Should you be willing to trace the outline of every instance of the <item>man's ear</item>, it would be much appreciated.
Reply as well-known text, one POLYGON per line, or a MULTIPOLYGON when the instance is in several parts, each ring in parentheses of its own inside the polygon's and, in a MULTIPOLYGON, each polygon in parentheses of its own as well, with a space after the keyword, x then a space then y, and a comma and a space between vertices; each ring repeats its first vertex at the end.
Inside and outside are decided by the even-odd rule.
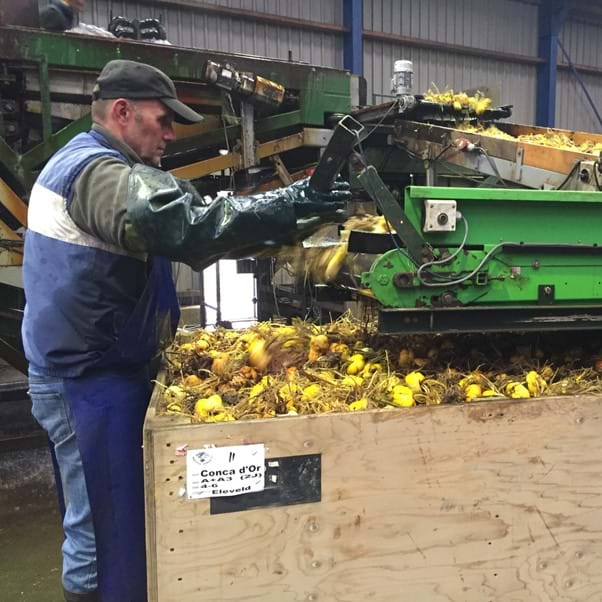
POLYGON ((120 98, 114 101, 111 107, 111 114, 114 120, 121 125, 126 125, 131 118, 132 110, 130 103, 125 99, 120 98))

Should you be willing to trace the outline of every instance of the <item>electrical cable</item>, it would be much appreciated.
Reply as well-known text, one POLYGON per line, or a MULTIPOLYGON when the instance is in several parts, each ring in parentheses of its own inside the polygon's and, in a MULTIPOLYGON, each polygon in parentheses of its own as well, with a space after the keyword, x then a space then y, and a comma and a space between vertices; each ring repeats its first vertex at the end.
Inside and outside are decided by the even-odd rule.
POLYGON ((473 271, 466 275, 454 281, 443 282, 439 283, 430 283, 426 282, 421 279, 421 284, 427 287, 446 287, 458 285, 473 277, 482 268, 484 264, 488 262, 491 256, 501 247, 516 243, 501 242, 496 245, 487 253, 483 259, 473 271))
MULTIPOLYGON (((224 111, 222 108, 221 117, 226 147, 229 155, 231 151, 229 140, 227 133, 227 129, 225 119, 224 111)), ((230 180, 229 187, 232 191, 234 188, 234 170, 230 167, 230 180)), ((232 115, 236 115, 233 104, 232 100, 231 95, 227 94, 227 98, 228 98, 232 115)))
POLYGON ((390 228, 388 221, 385 216, 385 226, 390 237, 392 241, 398 252, 406 258, 413 263, 415 263, 406 251, 403 250, 399 245, 396 238, 393 234, 390 228))
POLYGON ((426 282, 421 279, 421 284, 427 287, 439 287, 452 286, 460 284, 473 277, 490 259, 493 254, 499 249, 503 247, 517 247, 522 248, 527 247, 531 247, 556 249, 560 248, 573 249, 590 248, 590 246, 585 245, 546 243, 532 243, 528 244, 508 241, 504 241, 497 244, 489 251, 477 266, 477 267, 468 274, 456 280, 442 283, 430 283, 426 282))
MULTIPOLYGON (((429 283, 425 282, 422 276, 422 272, 425 268, 438 265, 444 265, 450 263, 464 249, 468 236, 469 229, 467 221, 462 214, 461 218, 464 224, 464 228, 465 230, 463 239, 460 245, 452 255, 443 259, 429 262, 423 264, 418 268, 416 276, 424 286, 447 286, 453 283, 453 281, 442 283, 429 283)), ((439 274, 429 274, 432 276, 439 277, 439 274)))
POLYGON ((594 162, 593 169, 594 178, 596 185, 597 189, 601 192, 602 190, 598 175, 598 170, 600 166, 600 161, 599 159, 594 162))
MULTIPOLYGON (((395 236, 391 230, 388 222, 385 217, 385 226, 390 237, 397 251, 403 256, 410 262, 415 265, 415 262, 410 256, 404 249, 400 247, 395 236)), ((447 276, 436 274, 430 272, 426 272, 429 276, 433 277, 437 277, 444 280, 447 276)), ((419 269, 420 272, 426 264, 419 269)), ((453 259, 453 257, 445 260, 446 261, 453 259)))
POLYGON ((438 161, 446 152, 452 148, 456 148, 453 143, 449 143, 440 151, 434 159, 431 160, 436 161, 438 161))
POLYGON ((561 184, 557 186, 556 190, 561 190, 568 183, 575 173, 576 169, 581 165, 581 161, 579 160, 574 163, 574 164, 570 171, 565 178, 561 184))
POLYGON ((359 146, 362 156, 364 155, 364 151, 362 146, 362 142, 368 139, 374 132, 383 122, 389 115, 394 108, 399 104, 399 100, 394 100, 389 108, 377 123, 372 128, 367 134, 360 139, 358 135, 358 141, 357 146, 359 146))
POLYGON ((475 149, 486 158, 499 182, 505 187, 508 187, 507 183, 502 178, 496 164, 486 151, 485 149, 480 146, 476 146, 475 149))
POLYGON ((276 315, 281 318, 281 315, 278 301, 277 296, 276 286, 274 281, 275 275, 274 266, 276 259, 271 257, 270 262, 270 281, 272 289, 274 304, 276 311, 276 315))

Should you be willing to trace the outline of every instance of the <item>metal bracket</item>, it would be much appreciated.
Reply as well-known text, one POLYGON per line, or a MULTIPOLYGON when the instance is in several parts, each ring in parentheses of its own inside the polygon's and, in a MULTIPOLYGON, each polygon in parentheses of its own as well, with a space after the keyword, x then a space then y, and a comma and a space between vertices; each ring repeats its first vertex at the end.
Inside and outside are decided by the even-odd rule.
POLYGON ((523 161, 524 155, 524 149, 522 146, 518 146, 516 152, 516 156, 514 165, 512 175, 514 181, 519 182, 522 180, 523 161))
POLYGON ((255 144, 254 107, 251 103, 243 101, 241 104, 241 123, 242 145, 242 167, 245 169, 257 165, 257 160, 255 144))
POLYGON ((408 219, 405 213, 390 191, 384 183, 373 166, 365 166, 361 157, 356 154, 351 157, 355 167, 364 167, 357 176, 359 181, 377 205, 383 214, 391 224, 399 237, 403 242, 412 261, 418 266, 434 258, 433 250, 423 239, 408 219))
POLYGON ((356 144, 360 142, 365 133, 365 128, 351 116, 347 115, 338 123, 326 148, 313 174, 310 179, 310 185, 315 189, 321 192, 328 192, 331 188, 336 177, 346 160, 352 152, 356 144))
POLYGON ((289 172, 284 164, 281 159, 279 154, 271 156, 271 160, 275 167, 277 173, 282 182, 287 186, 291 184, 293 180, 289 172))

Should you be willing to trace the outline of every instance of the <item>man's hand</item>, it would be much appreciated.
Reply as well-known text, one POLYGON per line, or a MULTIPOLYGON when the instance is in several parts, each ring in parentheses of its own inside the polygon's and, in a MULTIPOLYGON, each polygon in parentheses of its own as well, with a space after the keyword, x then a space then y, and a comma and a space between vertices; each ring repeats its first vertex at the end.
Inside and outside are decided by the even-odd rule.
POLYGON ((321 217, 334 216, 344 210, 347 202, 351 199, 351 195, 349 183, 344 181, 338 180, 334 183, 330 192, 326 193, 319 192, 309 185, 309 177, 293 183, 285 189, 288 195, 292 200, 296 218, 299 219, 304 219, 312 217, 321 217))

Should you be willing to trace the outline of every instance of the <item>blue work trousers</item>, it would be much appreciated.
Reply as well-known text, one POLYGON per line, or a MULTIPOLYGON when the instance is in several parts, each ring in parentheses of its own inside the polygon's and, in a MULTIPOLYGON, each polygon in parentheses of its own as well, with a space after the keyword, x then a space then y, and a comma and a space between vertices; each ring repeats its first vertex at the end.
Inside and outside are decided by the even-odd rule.
POLYGON ((75 593, 85 593, 97 590, 97 570, 95 536, 89 499, 84 474, 83 464, 76 438, 71 410, 64 393, 62 379, 40 375, 30 370, 29 379, 29 392, 32 402, 32 413, 39 424, 46 430, 53 445, 59 471, 65 503, 65 512, 63 523, 65 538, 62 546, 63 564, 62 582, 65 589, 75 593))
POLYGON ((101 602, 146 602, 146 572, 142 443, 143 422, 151 391, 148 369, 143 369, 127 373, 104 371, 75 378, 48 377, 30 367, 29 382, 33 416, 47 432, 54 446, 65 500, 63 559, 63 587, 76 594, 97 590, 101 602))

